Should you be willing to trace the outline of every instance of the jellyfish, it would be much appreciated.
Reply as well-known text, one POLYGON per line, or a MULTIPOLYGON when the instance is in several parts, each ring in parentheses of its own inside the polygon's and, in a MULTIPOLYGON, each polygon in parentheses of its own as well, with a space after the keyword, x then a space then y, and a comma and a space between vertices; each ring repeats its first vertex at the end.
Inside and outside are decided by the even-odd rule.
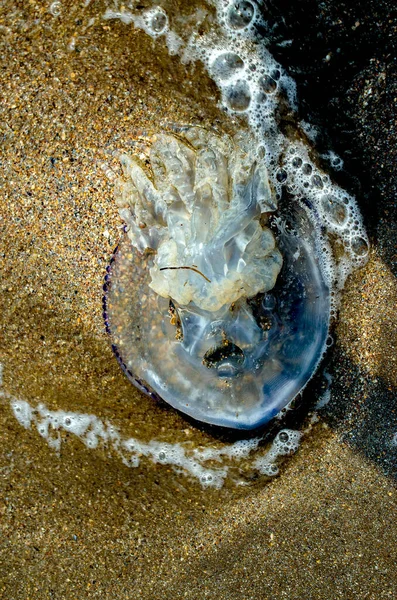
POLYGON ((117 198, 120 214, 125 224, 122 237, 108 268, 104 289, 104 318, 116 357, 129 379, 149 396, 161 399, 182 413, 200 422, 233 429, 255 429, 266 424, 283 410, 302 390, 313 375, 325 351, 330 319, 330 289, 321 266, 318 249, 319 235, 315 221, 302 204, 280 203, 270 184, 265 161, 255 149, 257 145, 248 133, 232 135, 192 126, 158 134, 150 141, 149 166, 128 155, 122 155, 124 176, 118 183, 117 198))

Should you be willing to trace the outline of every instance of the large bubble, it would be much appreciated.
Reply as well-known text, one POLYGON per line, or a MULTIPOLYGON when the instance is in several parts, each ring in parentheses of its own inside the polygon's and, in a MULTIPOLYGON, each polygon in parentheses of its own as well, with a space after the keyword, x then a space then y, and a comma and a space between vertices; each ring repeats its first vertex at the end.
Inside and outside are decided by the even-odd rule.
POLYGON ((247 0, 233 2, 228 11, 227 16, 227 22, 230 27, 234 30, 238 30, 246 28, 252 21, 254 17, 255 13, 255 9, 253 4, 247 0))
POLYGON ((240 71, 244 66, 244 62, 237 54, 229 52, 219 54, 213 62, 211 66, 211 72, 215 78, 221 80, 225 80, 229 79, 234 75, 240 71))
POLYGON ((245 80, 239 80, 225 89, 225 96, 227 104, 231 109, 235 111, 240 112, 247 110, 250 104, 251 100, 251 95, 250 88, 248 84, 245 80))

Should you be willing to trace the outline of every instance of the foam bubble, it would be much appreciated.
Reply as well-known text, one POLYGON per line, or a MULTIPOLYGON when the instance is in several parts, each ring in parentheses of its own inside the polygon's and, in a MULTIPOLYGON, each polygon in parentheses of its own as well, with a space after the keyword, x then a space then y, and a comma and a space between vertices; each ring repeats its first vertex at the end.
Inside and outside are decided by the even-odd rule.
POLYGON ((247 0, 236 0, 229 5, 227 9, 227 18, 226 16, 227 25, 233 30, 239 30, 247 28, 253 20, 256 12, 255 5, 251 2, 247 0))
POLYGON ((251 101, 251 93, 249 84, 244 80, 240 79, 228 87, 224 90, 224 94, 226 101, 228 107, 237 112, 247 111, 251 101))
POLYGON ((241 71, 244 67, 244 62, 239 55, 231 52, 224 52, 219 54, 213 61, 210 68, 212 74, 214 78, 222 81, 229 79, 241 71))
POLYGON ((366 257, 369 251, 369 245, 367 239, 361 236, 357 235, 357 236, 352 237, 350 242, 352 251, 358 258, 365 257, 366 257))
POLYGON ((339 198, 335 196, 324 194, 321 199, 321 207, 324 214, 328 221, 332 224, 336 226, 343 227, 346 223, 348 216, 348 212, 346 206, 343 201, 339 198))
POLYGON ((54 2, 52 2, 49 8, 49 12, 55 17, 61 16, 60 15, 62 11, 62 5, 60 1, 58 0, 54 0, 54 2))
POLYGON ((166 12, 160 7, 156 7, 149 10, 144 13, 144 19, 149 33, 153 36, 163 35, 167 31, 168 27, 168 18, 166 12))
POLYGON ((322 158, 328 161, 332 168, 336 170, 340 170, 343 168, 344 162, 341 157, 334 152, 334 151, 331 150, 326 153, 322 154, 321 157, 322 158))
POLYGON ((272 94, 276 92, 278 86, 276 80, 268 74, 264 74, 266 75, 261 76, 258 82, 261 89, 267 94, 272 94))

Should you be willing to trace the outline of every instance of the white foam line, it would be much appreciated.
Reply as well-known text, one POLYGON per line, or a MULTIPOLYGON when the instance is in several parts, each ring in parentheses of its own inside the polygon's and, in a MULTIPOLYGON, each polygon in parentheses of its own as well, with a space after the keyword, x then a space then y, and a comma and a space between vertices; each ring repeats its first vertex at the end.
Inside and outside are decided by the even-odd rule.
POLYGON ((89 414, 66 411, 51 411, 45 405, 41 403, 34 407, 25 400, 10 398, 10 405, 15 417, 22 427, 27 429, 36 428, 38 432, 46 441, 50 447, 59 453, 62 443, 62 431, 72 434, 83 442, 87 448, 94 449, 100 447, 111 447, 128 467, 138 467, 142 458, 145 457, 156 463, 173 466, 176 472, 188 474, 199 480, 202 486, 221 488, 231 466, 223 464, 217 468, 211 468, 205 465, 209 461, 222 463, 222 458, 226 458, 236 461, 248 457, 250 453, 258 447, 260 439, 246 440, 223 446, 223 448, 187 449, 182 442, 173 444, 154 440, 146 443, 134 438, 123 437, 118 429, 108 421, 104 422, 93 414, 89 414))
MULTIPOLYGON (((147 458, 153 462, 174 467, 175 472, 189 475, 198 480, 203 487, 221 488, 233 464, 249 457, 251 453, 257 449, 262 438, 238 441, 232 444, 226 444, 219 448, 186 448, 184 443, 170 443, 153 440, 147 443, 132 437, 128 438, 122 436, 119 430, 109 422, 105 422, 94 415, 67 411, 50 411, 42 402, 35 408, 26 401, 10 397, 10 406, 19 424, 28 430, 34 426, 50 447, 59 453, 62 445, 62 432, 68 432, 82 441, 87 448, 111 447, 126 466, 134 468, 138 467, 142 458, 147 458), (208 461, 212 463, 219 462, 220 466, 216 468, 207 466, 208 461), (231 461, 232 465, 223 463, 223 458, 231 461)), ((301 435, 299 431, 284 429, 278 433, 269 450, 263 455, 254 459, 253 468, 267 476, 273 476, 279 473, 277 463, 281 457, 291 455, 298 449, 301 435)))
MULTIPOLYGON (((263 438, 259 437, 247 440, 240 440, 231 444, 224 444, 220 447, 206 447, 188 448, 186 443, 169 443, 156 440, 144 442, 132 437, 125 437, 110 421, 103 421, 95 415, 62 410, 51 411, 41 402, 35 407, 25 400, 15 398, 2 389, 3 366, 0 362, 0 396, 9 400, 12 412, 19 424, 26 429, 35 428, 48 445, 59 455, 62 445, 63 438, 62 434, 66 432, 75 436, 89 449, 110 447, 126 466, 133 468, 139 467, 142 458, 146 458, 155 463, 172 467, 176 473, 188 475, 198 480, 203 487, 221 489, 229 472, 243 459, 247 460, 258 447, 263 438), (220 463, 219 468, 212 465, 216 462, 220 463), (228 460, 230 464, 225 464, 224 459, 228 460), (208 466, 209 461, 212 466, 208 466)), ((277 463, 281 457, 292 454, 297 450, 301 436, 299 431, 284 429, 277 434, 269 450, 261 456, 254 456, 253 468, 267 476, 278 475, 277 463)), ((242 484, 241 480, 235 483, 242 484)))

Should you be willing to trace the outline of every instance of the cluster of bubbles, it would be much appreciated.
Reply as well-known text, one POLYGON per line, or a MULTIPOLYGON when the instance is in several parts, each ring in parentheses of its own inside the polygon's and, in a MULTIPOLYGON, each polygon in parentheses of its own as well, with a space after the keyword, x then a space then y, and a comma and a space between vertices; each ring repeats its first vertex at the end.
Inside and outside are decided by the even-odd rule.
MULTIPOLYGON (((355 267, 361 266, 366 259, 369 249, 368 239, 364 228, 361 216, 354 197, 338 186, 333 183, 328 175, 324 174, 310 158, 307 146, 301 142, 291 142, 283 157, 282 168, 276 173, 276 177, 282 184, 290 195, 304 204, 312 221, 319 231, 318 254, 324 277, 330 288, 341 289, 347 277, 355 267), (333 239, 333 245, 329 242, 333 239)), ((332 308, 332 316, 336 316, 336 303, 334 294, 332 308)))
MULTIPOLYGON (((353 269, 365 263, 369 250, 367 235, 354 197, 332 182, 330 178, 321 168, 309 144, 311 137, 307 124, 298 125, 302 141, 288 138, 280 129, 278 117, 280 105, 291 112, 297 109, 296 84, 270 53, 260 32, 267 30, 263 0, 212 0, 211 4, 215 6, 217 22, 211 32, 204 33, 192 30, 181 37, 172 31, 172 17, 159 7, 154 7, 141 13, 132 15, 131 20, 154 38, 164 35, 171 54, 179 53, 183 62, 200 60, 219 88, 223 109, 233 116, 244 115, 257 141, 256 153, 261 160, 265 159, 271 185, 278 200, 286 194, 306 210, 316 234, 316 251, 325 281, 332 291, 332 315, 336 316, 337 302, 337 291, 343 287, 346 278, 353 269)), ((279 433, 267 455, 258 459, 256 465, 259 472, 274 476, 278 471, 277 462, 279 458, 295 451, 299 444, 300 432, 284 430, 279 433)), ((343 168, 343 161, 331 151, 325 157, 334 170, 343 168)), ((158 462, 168 460, 170 449, 163 448, 158 455, 158 462)), ((108 12, 106 18, 120 18, 126 22, 126 16, 108 12)), ((237 446, 233 451, 245 453, 245 446, 237 446)), ((194 460, 199 464, 203 456, 198 453, 194 460)))
MULTIPOLYGON (((256 151, 259 157, 265 158, 272 186, 279 197, 285 192, 305 207, 318 233, 318 255, 323 268, 324 276, 331 288, 342 287, 345 279, 355 266, 363 265, 369 250, 368 241, 355 200, 351 195, 333 183, 311 156, 307 144, 288 139, 279 129, 276 112, 282 101, 296 111, 296 85, 280 64, 271 56, 258 32, 266 29, 261 0, 213 0, 217 13, 218 30, 200 36, 195 33, 186 41, 171 29, 171 18, 161 6, 155 6, 142 12, 135 12, 107 10, 103 18, 120 20, 127 24, 132 22, 154 39, 163 38, 171 54, 180 53, 184 62, 200 59, 219 88, 223 107, 233 115, 244 115, 258 142, 256 151), (337 262, 330 238, 337 239, 343 249, 337 262)), ((51 411, 42 404, 35 408, 24 400, 11 399, 11 407, 17 420, 25 428, 36 427, 38 432, 54 450, 59 451, 62 443, 62 431, 75 435, 90 449, 103 445, 111 446, 127 466, 137 467, 144 456, 156 463, 170 465, 178 472, 188 473, 199 480, 204 487, 222 487, 229 468, 222 460, 244 460, 259 447, 260 439, 244 440, 218 448, 197 448, 189 451, 181 444, 170 444, 154 440, 146 443, 136 439, 123 437, 115 427, 93 415, 60 411, 51 411), (216 468, 210 467, 215 461, 221 465, 216 468)), ((260 473, 269 476, 277 475, 279 459, 296 452, 300 444, 301 432, 284 428, 277 435, 267 453, 255 459, 253 465, 260 473)), ((344 163, 333 152, 329 152, 329 162, 334 169, 341 169, 344 163)), ((61 15, 62 3, 56 0, 48 8, 53 16, 61 15)), ((392 442, 397 445, 397 433, 392 442)))
POLYGON ((298 450, 302 436, 302 435, 299 431, 290 429, 282 429, 276 436, 268 452, 263 456, 257 458, 254 463, 254 467, 262 474, 270 477, 278 474, 279 470, 278 464, 281 458, 294 454, 298 450))
POLYGON ((217 32, 209 34, 197 41, 194 37, 190 49, 195 56, 203 62, 220 89, 224 106, 232 112, 246 112, 251 126, 255 131, 260 132, 270 124, 279 100, 276 95, 283 90, 292 106, 296 105, 294 81, 286 75, 279 63, 273 58, 263 43, 251 44, 259 41, 258 30, 267 27, 259 9, 259 4, 247 0, 241 1, 218 0, 215 4, 217 8, 218 22, 222 32, 220 37, 217 32), (265 118, 265 122, 256 122, 261 115, 265 118))

